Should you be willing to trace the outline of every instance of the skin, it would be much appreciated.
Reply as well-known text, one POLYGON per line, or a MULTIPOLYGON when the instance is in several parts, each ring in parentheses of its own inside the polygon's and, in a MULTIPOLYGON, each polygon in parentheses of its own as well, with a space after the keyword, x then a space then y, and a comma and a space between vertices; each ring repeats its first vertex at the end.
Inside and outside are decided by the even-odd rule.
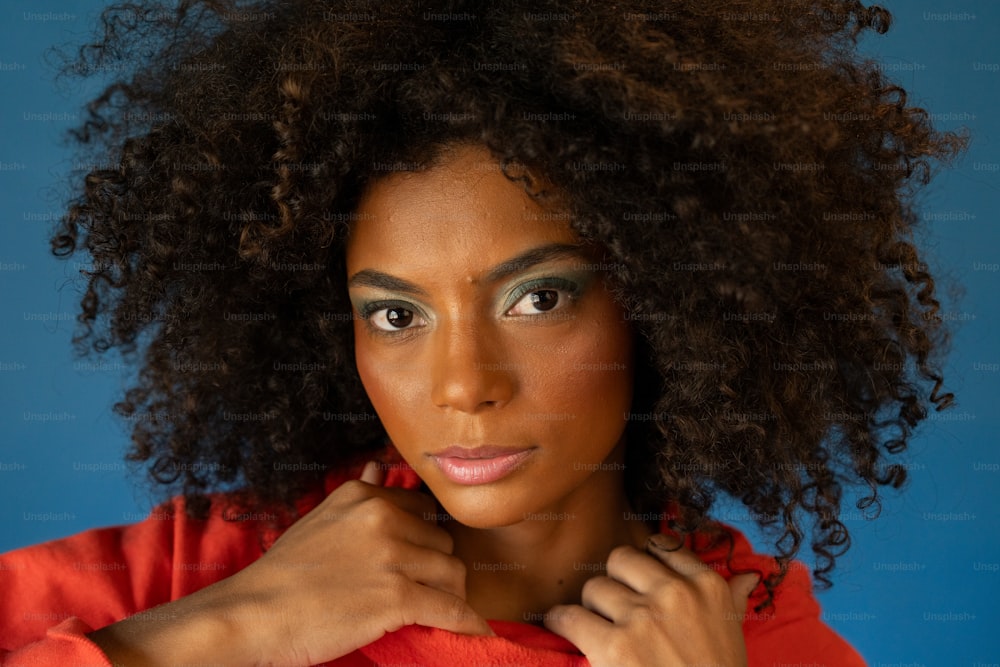
POLYGON ((523 252, 550 244, 581 245, 564 216, 554 216, 498 171, 496 161, 481 146, 455 145, 442 164, 423 172, 394 174, 374 183, 363 196, 347 251, 350 296, 355 309, 356 368, 392 442, 454 520, 443 523, 454 540, 454 553, 467 564, 466 600, 483 617, 525 621, 541 617, 549 628, 577 643, 595 664, 645 664, 667 658, 682 660, 718 655, 720 664, 742 664, 745 658, 739 619, 756 578, 734 578, 733 588, 686 550, 643 553, 650 530, 630 519, 623 474, 624 430, 632 396, 634 335, 621 308, 592 270, 598 256, 591 251, 526 266, 497 282, 486 279, 495 267, 516 265, 523 252), (462 485, 447 478, 429 455, 450 444, 478 445, 484 443, 536 448, 526 462, 506 478, 488 484, 462 485), (550 285, 533 283, 546 304, 543 310, 515 288, 541 276, 568 278, 585 286, 576 294, 561 294, 550 285), (360 278, 373 271, 409 283, 409 289, 391 289, 360 278), (609 576, 594 577, 580 565, 605 565, 609 576), (720 606, 724 611, 718 632, 705 634, 720 606), (674 630, 664 634, 662 620, 670 619, 674 630), (713 606, 701 617, 692 610, 713 606))
POLYGON ((310 665, 338 658, 404 626, 418 624, 473 635, 493 635, 485 619, 537 621, 576 644, 595 667, 708 664, 731 667, 747 664, 740 622, 757 576, 743 575, 726 581, 670 536, 652 535, 645 525, 629 520, 622 469, 625 419, 631 400, 633 334, 603 282, 585 267, 595 255, 553 257, 494 282, 486 279, 491 270, 527 250, 553 243, 581 245, 566 222, 559 222, 501 174, 484 148, 455 145, 439 166, 422 172, 390 175, 373 183, 363 197, 347 253, 348 276, 376 270, 421 287, 420 297, 353 282, 349 297, 360 312, 369 302, 391 299, 394 307, 413 307, 414 318, 380 309, 355 322, 357 365, 365 387, 394 445, 425 481, 430 493, 383 487, 384 470, 369 462, 359 479, 346 482, 290 527, 260 559, 233 575, 195 593, 88 634, 116 664, 153 666, 189 663, 310 665), (474 487, 447 479, 427 455, 453 444, 477 445, 485 443, 535 448, 523 465, 502 480, 474 487), (513 290, 539 276, 573 279, 581 288, 532 284, 531 291, 511 297, 513 290), (370 326, 390 327, 390 319, 408 330, 397 338, 383 336, 370 326), (454 519, 438 521, 442 508, 454 519))
POLYGON ((480 148, 458 148, 443 166, 425 172, 394 174, 373 184, 360 202, 346 255, 351 299, 359 317, 355 321, 356 368, 391 440, 454 521, 444 525, 455 540, 455 552, 469 567, 467 586, 469 603, 486 617, 522 621, 538 618, 553 604, 578 598, 582 584, 594 572, 578 564, 599 564, 618 543, 642 547, 650 531, 639 522, 630 522, 623 481, 623 434, 632 396, 632 331, 620 307, 604 287, 591 249, 528 266, 513 259, 525 252, 551 244, 580 245, 564 216, 553 216, 496 170, 496 162, 480 148), (537 448, 513 474, 491 484, 464 485, 448 480, 429 455, 451 444, 488 444, 537 448), (427 296, 363 285, 361 271, 386 273, 420 287, 427 296), (578 297, 545 281, 518 297, 517 288, 546 276, 580 285, 578 297), (494 283, 486 279, 492 268, 518 264, 517 270, 494 283), (393 302, 363 319, 367 303, 393 302), (532 304, 532 297, 548 298, 543 310, 532 304))

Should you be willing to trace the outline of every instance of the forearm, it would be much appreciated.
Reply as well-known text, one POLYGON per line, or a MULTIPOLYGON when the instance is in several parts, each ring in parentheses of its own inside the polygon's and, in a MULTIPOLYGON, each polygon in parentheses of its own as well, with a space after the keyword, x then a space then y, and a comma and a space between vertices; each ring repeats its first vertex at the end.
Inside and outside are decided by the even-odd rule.
POLYGON ((87 635, 89 639, 99 646, 115 665, 151 667, 200 663, 248 665, 256 663, 258 658, 253 641, 242 629, 248 626, 248 617, 256 613, 246 597, 237 594, 231 582, 223 580, 184 598, 143 611, 87 635))

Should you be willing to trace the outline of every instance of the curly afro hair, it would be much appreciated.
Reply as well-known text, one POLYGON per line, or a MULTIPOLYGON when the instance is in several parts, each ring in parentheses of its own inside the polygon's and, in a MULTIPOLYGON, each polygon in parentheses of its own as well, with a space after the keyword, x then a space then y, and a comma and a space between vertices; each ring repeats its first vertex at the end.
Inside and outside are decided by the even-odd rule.
POLYGON ((634 404, 628 426, 628 489, 635 509, 656 511, 676 502, 679 530, 711 529, 710 514, 719 492, 740 500, 772 535, 782 574, 808 534, 816 559, 815 575, 823 583, 850 540, 840 515, 844 484, 868 486, 860 505, 877 514, 880 485, 901 486, 906 468, 894 462, 929 409, 949 406, 938 361, 948 342, 933 279, 914 244, 914 194, 928 181, 933 163, 951 161, 968 143, 965 134, 940 133, 879 66, 856 52, 860 33, 889 29, 889 12, 851 0, 684 0, 679 2, 324 0, 255 2, 181 0, 176 3, 123 3, 105 10, 96 40, 65 61, 69 75, 115 74, 73 134, 89 162, 51 244, 58 257, 86 249, 93 259, 74 341, 80 355, 117 346, 130 358, 145 351, 138 378, 115 408, 132 425, 131 461, 148 463, 151 478, 188 497, 190 512, 204 512, 209 491, 244 489, 260 504, 288 507, 326 474, 384 448, 385 434, 356 374, 343 248, 364 186, 391 171, 424 169, 452 142, 486 146, 501 165, 522 164, 554 186, 578 235, 606 248, 611 282, 641 341, 634 404))

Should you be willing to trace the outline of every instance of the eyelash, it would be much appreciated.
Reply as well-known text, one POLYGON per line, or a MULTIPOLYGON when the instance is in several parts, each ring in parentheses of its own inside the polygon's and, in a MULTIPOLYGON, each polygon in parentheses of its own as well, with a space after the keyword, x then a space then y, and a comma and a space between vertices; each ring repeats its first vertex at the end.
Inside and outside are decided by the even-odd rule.
MULTIPOLYGON (((553 290, 566 294, 570 303, 578 298, 583 291, 581 285, 575 282, 564 278, 550 276, 531 280, 515 288, 509 300, 510 305, 506 308, 505 312, 512 308, 527 294, 540 291, 553 290)), ((562 307, 558 303, 557 308, 562 307)))
MULTIPOLYGON (((566 279, 553 276, 531 280, 519 286, 512 292, 506 312, 515 307, 524 296, 536 292, 551 290, 557 291, 565 295, 571 304, 582 295, 583 290, 582 286, 575 282, 566 279)), ((361 317, 370 331, 375 334, 391 337, 397 337, 409 335, 413 327, 404 328, 391 331, 375 327, 370 320, 371 316, 380 311, 388 309, 399 309, 406 310, 419 316, 419 312, 412 305, 405 302, 392 300, 381 300, 364 304, 359 311, 361 317)), ((535 316, 526 317, 540 317, 546 315, 548 311, 544 311, 535 316)), ((563 307, 561 300, 556 306, 557 310, 563 307)))

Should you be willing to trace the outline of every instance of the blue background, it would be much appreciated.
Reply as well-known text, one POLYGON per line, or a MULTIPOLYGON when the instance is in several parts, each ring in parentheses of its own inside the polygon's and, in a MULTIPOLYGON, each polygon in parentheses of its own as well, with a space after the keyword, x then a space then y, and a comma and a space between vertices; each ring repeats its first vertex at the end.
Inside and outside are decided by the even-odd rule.
MULTIPOLYGON (((863 49, 881 60, 910 94, 910 102, 933 113, 940 128, 968 127, 974 136, 971 149, 954 169, 942 172, 919 201, 927 226, 927 260, 965 285, 965 294, 944 306, 957 331, 945 375, 959 405, 923 423, 909 453, 911 482, 902 494, 888 493, 881 519, 866 522, 850 504, 846 521, 853 535, 853 548, 838 562, 833 589, 819 594, 825 620, 853 643, 874 667, 1000 664, 1000 505, 1000 456, 996 450, 1000 365, 997 345, 1000 280, 998 109, 1000 105, 1000 3, 984 0, 978 2, 897 0, 883 3, 895 16, 889 35, 865 37, 863 49)), ((50 45, 82 40, 103 2, 96 0, 5 1, 0 9, 0 216, 0 552, 94 527, 138 521, 149 511, 153 499, 142 480, 122 463, 128 432, 110 411, 132 373, 115 354, 76 361, 70 343, 81 290, 75 279, 85 257, 62 262, 50 257, 47 239, 65 197, 65 178, 74 156, 63 141, 64 129, 79 122, 80 105, 96 88, 56 83, 43 55, 50 45)), ((745 514, 733 506, 720 508, 721 519, 746 527, 745 514)), ((751 526, 747 533, 763 544, 751 526)))

